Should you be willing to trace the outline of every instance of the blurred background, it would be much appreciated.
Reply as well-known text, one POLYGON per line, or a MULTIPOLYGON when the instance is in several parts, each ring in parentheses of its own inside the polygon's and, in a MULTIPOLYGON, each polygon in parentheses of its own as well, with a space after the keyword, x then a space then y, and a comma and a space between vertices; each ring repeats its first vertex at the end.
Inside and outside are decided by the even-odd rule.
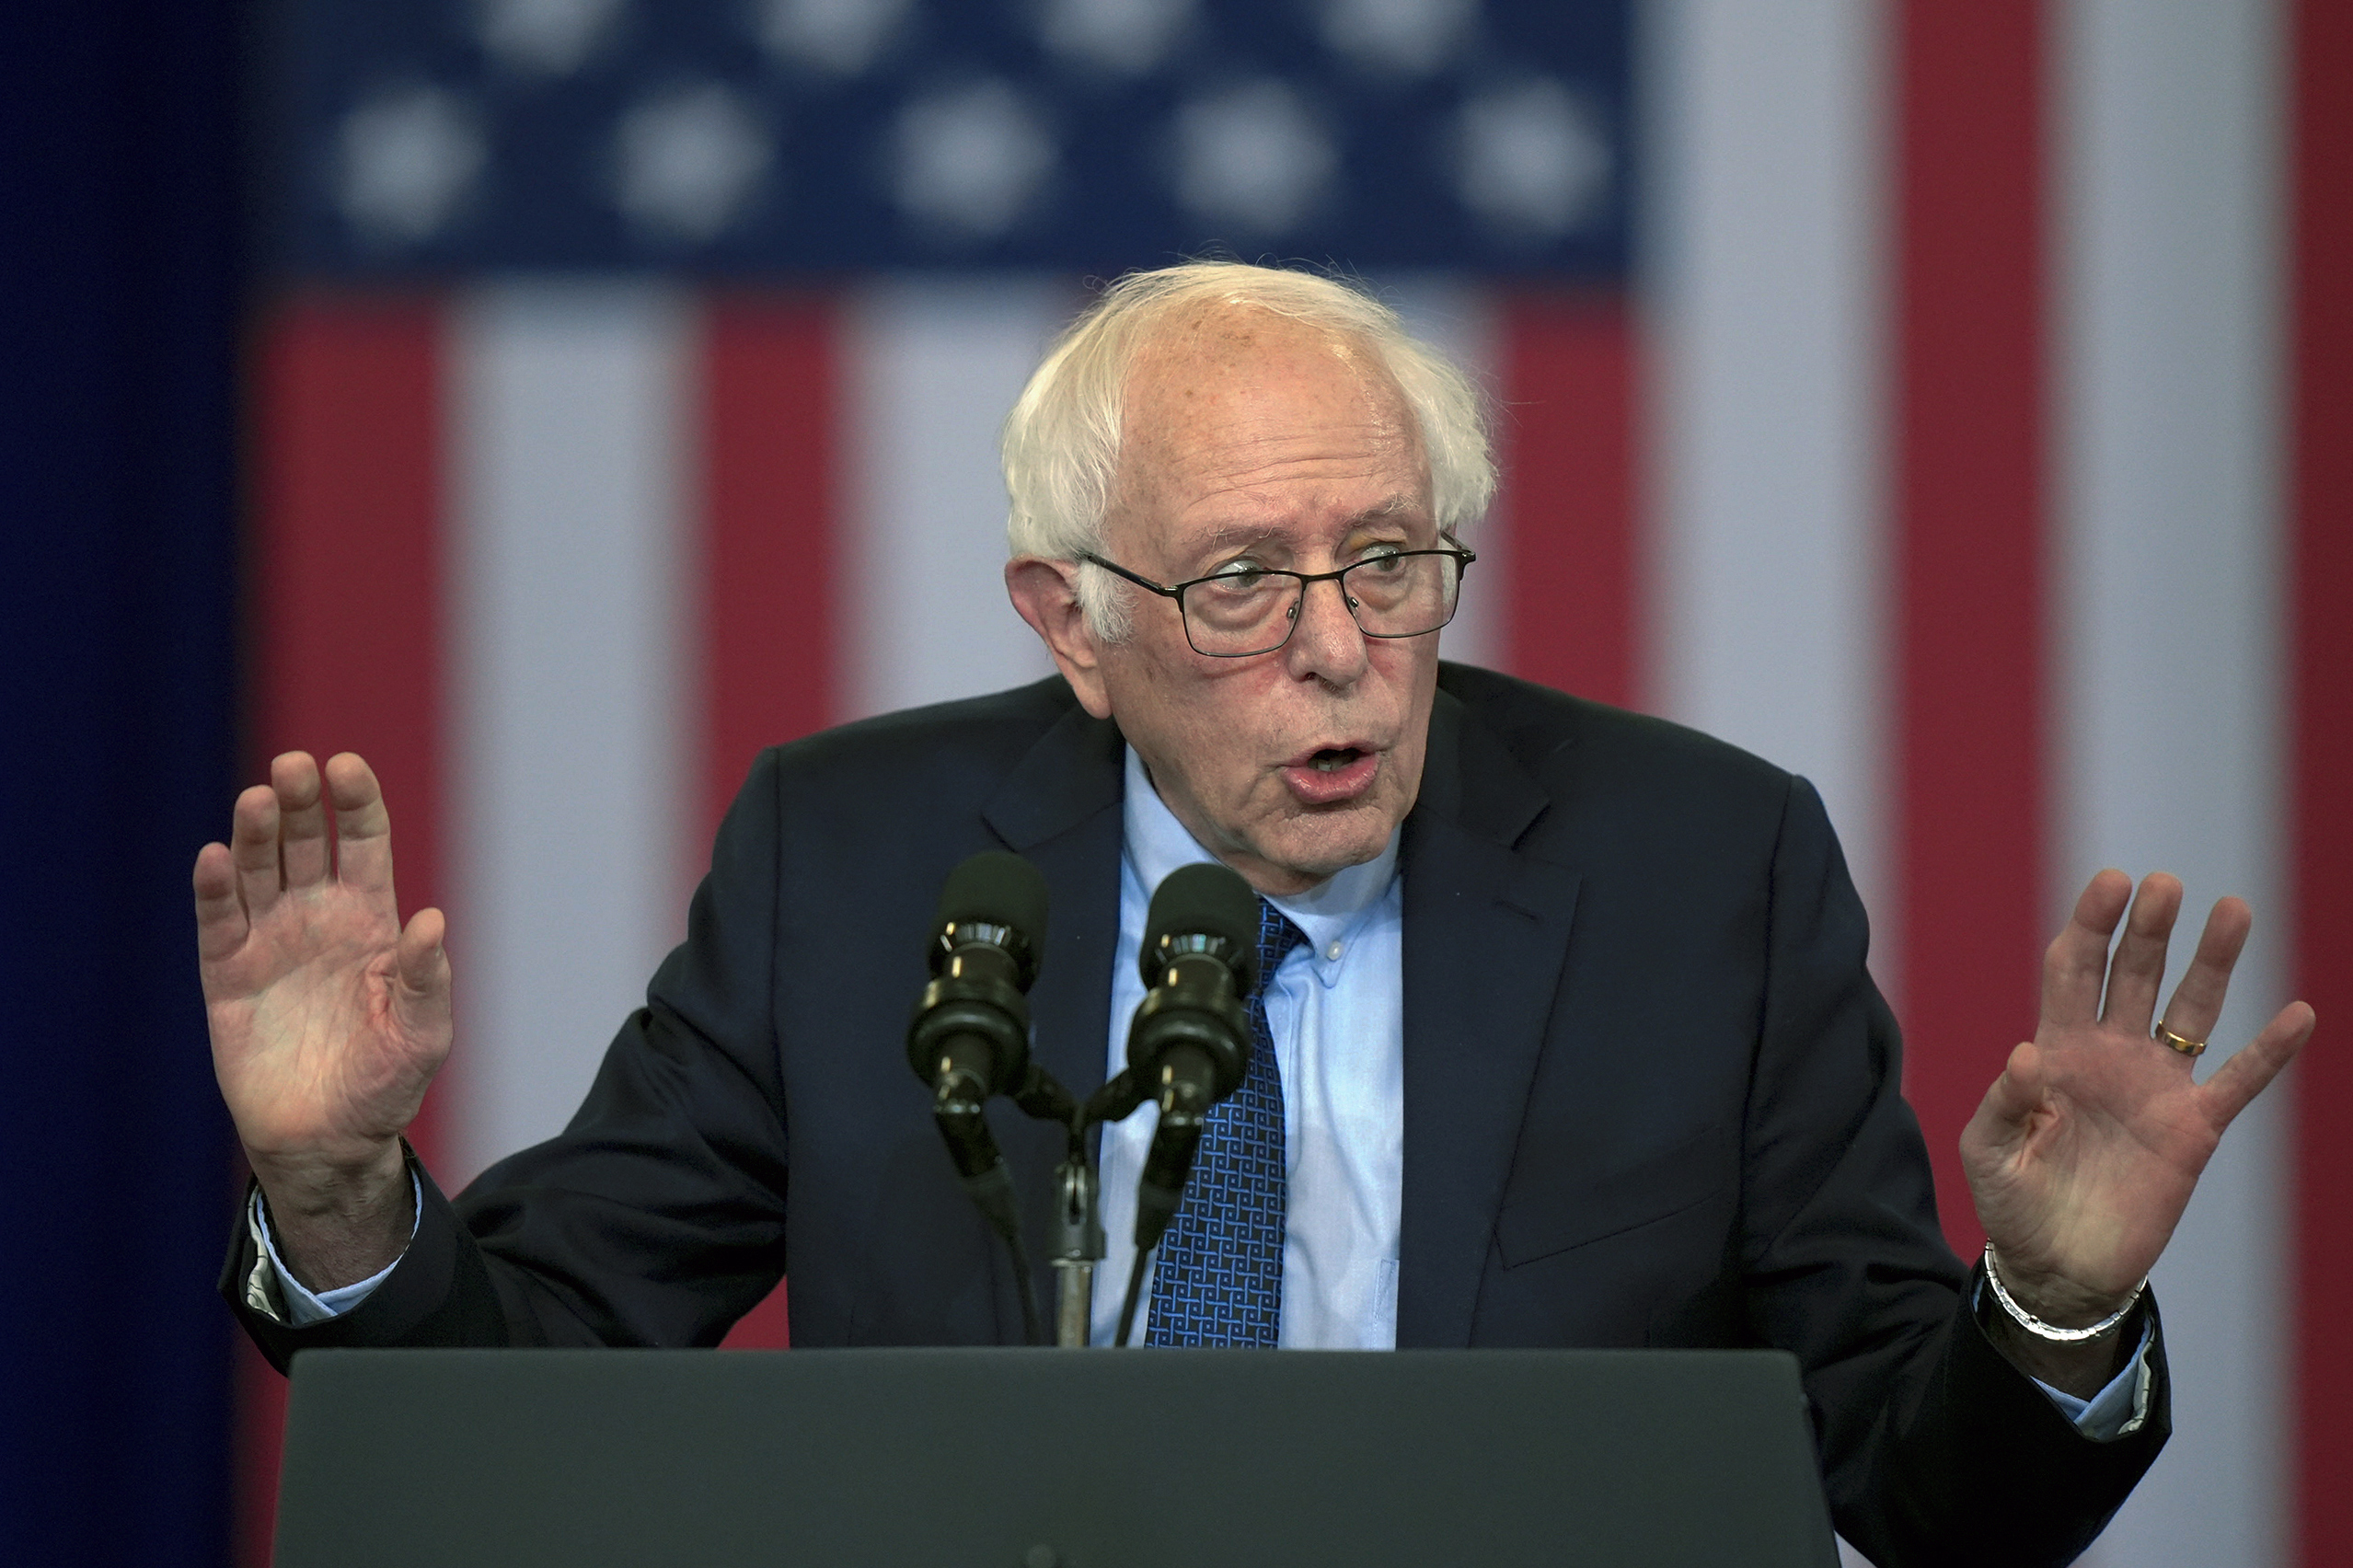
MULTIPOLYGON (((397 823, 401 905, 451 909, 462 1037, 416 1139, 446 1187, 560 1125, 682 917, 714 823, 757 748, 844 719, 1030 680, 1049 665, 1003 599, 996 427, 1042 348, 1101 280, 1191 255, 1298 261, 1357 276, 1469 365, 1493 397, 1505 478, 1448 654, 1700 724, 1817 782, 1865 894, 1955 1246, 1978 1244, 1950 1148, 2009 1046, 2032 1030, 2038 951, 2093 869, 2176 870, 2197 906, 2238 892, 2259 912, 2217 1055, 2293 994, 2321 1009, 2319 1043, 2227 1141, 2155 1279, 2174 1353, 2175 1438, 2093 1555, 2102 1564, 2353 1563, 2350 1113, 2353 917, 2324 893, 2353 869, 2353 12, 2318 0, 87 0, 0 19, 0 514, 6 528, 6 1064, 0 1144, 16 1270, 0 1392, 0 1562, 209 1565, 265 1562, 282 1392, 211 1294, 242 1181, 207 1062, 185 890, 190 859, 276 749, 361 750, 384 776, 397 823)), ((781 1297, 731 1343, 783 1343, 781 1297)))

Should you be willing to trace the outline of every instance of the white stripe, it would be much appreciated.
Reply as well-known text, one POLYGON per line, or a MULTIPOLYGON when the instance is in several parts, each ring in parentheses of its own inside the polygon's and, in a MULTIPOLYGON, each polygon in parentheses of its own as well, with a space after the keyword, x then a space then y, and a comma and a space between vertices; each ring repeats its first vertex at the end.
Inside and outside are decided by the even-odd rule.
MULTIPOLYGON (((2262 0, 2071 0, 2057 8, 2058 309, 2061 606, 2055 698, 2057 900, 2105 863, 2181 873, 2190 905, 2173 961, 2177 977, 2207 904, 2226 892, 2247 896, 2259 919, 2208 1064, 2247 1038, 2280 1003, 2287 950, 2280 871, 2279 526, 2275 455, 2278 405, 2278 18, 2262 0)), ((2228 1136, 2155 1276, 2171 1343, 2175 1436, 2098 1548, 2101 1562, 2134 1565, 2283 1562, 2286 1559, 2284 1097, 2260 1101, 2228 1136)))
POLYGON ((1658 368, 1646 490, 1655 498, 1647 691, 1652 707, 1810 777, 1825 797, 1880 935, 1873 963, 1886 983, 1892 905, 1884 768, 1879 275, 1881 42, 1871 0, 1663 0, 1649 12, 1646 139, 1652 173, 1645 278, 1658 368))
MULTIPOLYGON (((1882 486, 1880 167, 1884 66, 1879 9, 1871 0, 1655 0, 1643 10, 1643 139, 1649 167, 1642 282, 1655 374, 1643 419, 1649 536, 1644 667, 1636 673, 1647 705, 1807 775, 1821 790, 1874 922, 1873 969, 1891 992, 1899 985, 1886 743, 1885 508, 1882 486)), ((1841 1539, 1841 1562, 1863 1562, 1841 1539)))
POLYGON ((455 732, 451 767, 458 1040, 453 1062, 455 1116, 444 1180, 464 1181, 487 1162, 559 1132, 580 1103, 606 1046, 684 924, 679 893, 694 742, 681 716, 680 598, 684 563, 681 435, 692 321, 673 293, 646 286, 527 282, 480 290, 456 309, 451 329, 455 732))
MULTIPOLYGON (((1400 314, 1410 332, 1445 353, 1479 386, 1492 405, 1497 392, 1498 351, 1495 318, 1484 288, 1443 274, 1412 274, 1379 281, 1376 293, 1400 314)), ((1464 578, 1462 598, 1456 618, 1441 635, 1444 658, 1493 669, 1503 669, 1511 641, 1507 613, 1510 560, 1507 520, 1499 512, 1471 528, 1465 541, 1480 558, 1464 578)))
POLYGON ((999 689, 1047 674, 1053 667, 1040 642, 1011 607, 1002 586, 1007 505, 998 457, 998 428, 1051 338, 1075 311, 1078 301, 1059 282, 1024 279, 1002 282, 886 282, 856 294, 847 313, 845 352, 847 396, 845 531, 847 693, 852 717, 999 689))

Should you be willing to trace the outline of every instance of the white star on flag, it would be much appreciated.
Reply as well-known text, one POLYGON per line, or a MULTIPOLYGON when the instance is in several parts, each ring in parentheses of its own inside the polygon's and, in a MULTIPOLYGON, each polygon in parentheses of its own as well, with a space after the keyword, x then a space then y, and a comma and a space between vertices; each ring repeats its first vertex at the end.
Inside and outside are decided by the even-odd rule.
POLYGON ((616 205, 640 230, 679 240, 707 243, 732 221, 773 157, 769 136, 755 116, 724 86, 707 84, 675 88, 637 104, 623 116, 616 132, 616 205))
POLYGON ((482 0, 479 25, 481 41, 488 52, 514 69, 552 76, 567 76, 578 71, 620 10, 623 0, 482 0))
POLYGON ((1159 66, 1194 17, 1194 0, 1048 0, 1040 21, 1040 40, 1052 53, 1120 75, 1140 75, 1159 66))
POLYGON ((1465 104, 1459 120, 1459 192, 1465 206, 1499 231, 1550 239, 1572 231, 1587 214, 1605 188, 1610 167, 1609 152, 1583 105, 1558 82, 1547 79, 1482 95, 1465 104))
POLYGON ((910 11, 910 0, 765 0, 757 14, 757 32, 763 46, 779 58, 845 77, 863 75, 895 37, 910 11))
POLYGON ((488 156, 484 138, 471 106, 456 94, 429 86, 386 92, 352 110, 340 125, 337 202, 348 225, 373 242, 414 245, 440 232, 479 176, 488 156))
POLYGON ((1006 233, 1023 214, 1059 159, 1056 144, 1029 101, 1003 81, 994 79, 917 100, 902 111, 895 138, 894 192, 901 208, 920 225, 954 240, 986 240, 1006 233))
POLYGON ((1324 201, 1340 161, 1328 132, 1286 83, 1265 77, 1188 104, 1179 111, 1175 125, 1176 193, 1182 204, 1202 218, 1255 237, 1277 237, 1292 231, 1324 201))
POLYGON ((1374 70, 1424 76, 1443 67, 1458 52, 1478 9, 1477 0, 1326 0, 1321 17, 1322 39, 1331 50, 1374 70))

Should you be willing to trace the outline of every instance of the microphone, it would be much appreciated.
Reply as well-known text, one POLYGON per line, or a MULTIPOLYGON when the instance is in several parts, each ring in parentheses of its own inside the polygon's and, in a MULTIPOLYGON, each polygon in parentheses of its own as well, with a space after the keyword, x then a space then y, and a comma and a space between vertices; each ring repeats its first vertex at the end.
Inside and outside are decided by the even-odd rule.
POLYGON ((1020 1237, 1018 1208, 1009 1173, 982 1113, 988 1098, 1000 1093, 1037 1096, 1044 1078, 1029 1062, 1030 1016, 1025 994, 1036 978, 1046 928, 1047 891, 1042 873, 1018 855, 995 850, 969 858, 952 873, 943 888, 929 961, 932 977, 917 1001, 907 1035, 908 1060, 917 1077, 932 1090, 934 1118, 967 1193, 1014 1253, 1028 1341, 1038 1340, 1036 1304, 1020 1237))
POLYGON ((1251 1018, 1243 1000, 1257 986, 1258 897, 1240 875, 1223 864, 1205 863, 1180 868, 1161 882, 1151 902, 1138 963, 1148 992, 1135 1014, 1128 1043, 1128 1073, 1133 1090, 1157 1098, 1160 1114, 1139 1183, 1135 1239, 1139 1257, 1161 1239, 1182 1199, 1208 1110, 1240 1087, 1251 1050, 1251 1018))

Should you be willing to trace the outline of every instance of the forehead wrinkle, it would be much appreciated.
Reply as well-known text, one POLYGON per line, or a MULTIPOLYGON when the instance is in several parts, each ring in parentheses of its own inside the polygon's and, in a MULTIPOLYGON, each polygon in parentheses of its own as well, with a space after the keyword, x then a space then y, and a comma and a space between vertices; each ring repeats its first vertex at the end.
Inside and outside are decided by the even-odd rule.
POLYGON ((1180 440, 1190 420, 1201 417, 1205 404, 1211 419, 1231 418, 1250 402, 1251 371, 1324 361, 1350 382, 1358 404, 1355 418, 1326 429, 1348 428, 1418 435, 1401 391, 1378 360, 1345 335, 1292 321, 1257 307, 1239 304, 1233 308, 1192 311, 1139 345, 1126 375, 1123 445, 1163 448, 1180 440), (1133 421, 1139 406, 1154 404, 1164 416, 1182 410, 1186 417, 1133 421))
POLYGON ((1394 463, 1414 464, 1420 448, 1409 426, 1390 416, 1390 410, 1365 409, 1358 418, 1306 428, 1227 432, 1227 439, 1212 444, 1184 442, 1182 431, 1172 427, 1145 443, 1135 466, 1151 484, 1195 484, 1204 497, 1285 482, 1294 468, 1322 469, 1353 478, 1368 477, 1394 463))
MULTIPOLYGON (((1341 520, 1349 529, 1420 511, 1419 498, 1409 492, 1399 491, 1370 506, 1361 509, 1341 520)), ((1203 537, 1203 542, 1212 546, 1268 537, 1280 531, 1280 524, 1236 521, 1214 522, 1203 537)))
MULTIPOLYGON (((1156 477, 1160 486, 1182 491, 1181 509, 1191 513, 1213 508, 1233 497, 1255 499, 1263 492, 1281 491, 1308 480, 1307 488, 1319 507, 1330 505, 1335 490, 1358 488, 1367 480, 1378 481, 1389 464, 1378 462, 1347 465, 1337 472, 1298 474, 1294 469, 1321 467, 1320 461, 1311 458, 1304 463, 1277 462, 1215 472, 1186 474, 1181 467, 1168 466, 1156 477)), ((1369 509, 1358 508, 1350 516, 1367 515, 1369 509)))
POLYGON ((1289 513, 1329 509, 1341 492, 1374 480, 1388 491, 1379 502, 1350 511, 1350 522, 1376 514, 1390 514, 1418 503, 1413 493, 1391 490, 1400 466, 1412 463, 1414 448, 1390 432, 1370 449, 1334 455, 1320 433, 1286 432, 1251 438, 1241 444, 1262 448, 1257 452, 1161 447, 1127 465, 1118 492, 1124 507, 1158 500, 1172 517, 1222 512, 1289 513), (1262 449, 1274 444, 1300 449, 1271 455, 1262 449), (1283 492, 1307 479, 1305 507, 1300 494, 1283 492))

